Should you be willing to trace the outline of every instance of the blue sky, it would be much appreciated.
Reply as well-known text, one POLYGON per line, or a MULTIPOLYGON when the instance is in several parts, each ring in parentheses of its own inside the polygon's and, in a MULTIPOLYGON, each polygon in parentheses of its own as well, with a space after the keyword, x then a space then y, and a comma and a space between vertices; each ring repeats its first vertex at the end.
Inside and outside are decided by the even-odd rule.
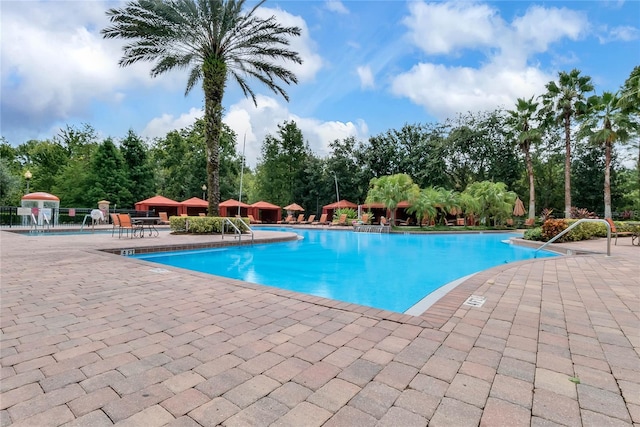
MULTIPOLYGON (((295 119, 315 154, 326 156, 329 142, 351 136, 362 139, 408 123, 438 122, 461 112, 512 108, 517 98, 543 94, 545 83, 556 78, 558 72, 576 68, 593 79, 597 92, 617 90, 640 60, 640 1, 510 1, 488 2, 460 1, 282 1, 270 0, 258 11, 262 17, 275 16, 282 24, 300 26, 303 35, 293 40, 291 46, 300 53, 304 64, 293 67, 300 84, 288 88, 289 104, 256 82, 251 84, 258 96, 257 108, 230 82, 224 95, 225 122, 237 132, 240 142, 246 137, 247 162, 254 166, 265 134, 276 133, 278 124, 295 119)), ((98 1, 0 1, 2 87, 0 134, 14 146, 31 139, 52 138, 63 126, 89 123, 104 137, 123 138, 129 128, 149 140, 189 125, 202 114, 203 96, 198 86, 185 98, 186 73, 177 71, 152 79, 149 75, 150 63, 121 68, 117 64, 121 54, 122 40, 103 40, 99 33, 107 24, 105 10, 125 3, 98 1)))

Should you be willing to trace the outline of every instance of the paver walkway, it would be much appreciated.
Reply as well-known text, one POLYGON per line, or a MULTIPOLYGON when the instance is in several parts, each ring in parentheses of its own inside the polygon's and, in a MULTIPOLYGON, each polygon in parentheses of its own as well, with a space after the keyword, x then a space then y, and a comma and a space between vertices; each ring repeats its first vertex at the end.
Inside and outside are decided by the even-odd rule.
MULTIPOLYGON (((0 425, 27 426, 162 426, 267 425, 290 426, 640 426, 640 248, 630 246, 630 239, 620 239, 611 257, 597 255, 550 258, 502 266, 476 275, 455 289, 421 316, 409 316, 361 307, 173 268, 158 269, 148 263, 95 250, 123 247, 123 240, 107 236, 26 237, 0 231, 1 258, 0 425), (470 294, 487 298, 481 307, 461 305, 470 294)), ((187 242, 190 236, 162 236, 158 239, 127 240, 126 247, 187 242)), ((604 241, 580 244, 603 252, 604 241)))

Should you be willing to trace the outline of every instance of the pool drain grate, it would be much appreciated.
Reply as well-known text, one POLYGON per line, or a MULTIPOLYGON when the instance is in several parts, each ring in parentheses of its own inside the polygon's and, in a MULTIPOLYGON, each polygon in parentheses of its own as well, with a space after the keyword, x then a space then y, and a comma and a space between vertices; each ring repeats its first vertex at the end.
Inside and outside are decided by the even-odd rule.
POLYGON ((486 297, 479 296, 475 295, 473 295, 468 298, 467 299, 463 304, 464 305, 475 307, 481 307, 486 301, 486 297))

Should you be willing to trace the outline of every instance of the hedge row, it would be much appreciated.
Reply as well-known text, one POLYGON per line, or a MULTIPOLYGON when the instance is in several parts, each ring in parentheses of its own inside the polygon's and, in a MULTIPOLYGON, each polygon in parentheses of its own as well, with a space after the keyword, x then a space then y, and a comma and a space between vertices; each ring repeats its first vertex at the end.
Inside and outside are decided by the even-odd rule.
POLYGON ((211 233, 221 234, 224 226, 224 233, 232 233, 236 231, 229 224, 225 222, 226 219, 230 220, 237 228, 244 232, 248 230, 249 226, 249 222, 248 218, 225 218, 221 217, 181 216, 173 216, 169 218, 170 222, 170 228, 172 232, 182 233, 203 234, 213 234, 211 233))

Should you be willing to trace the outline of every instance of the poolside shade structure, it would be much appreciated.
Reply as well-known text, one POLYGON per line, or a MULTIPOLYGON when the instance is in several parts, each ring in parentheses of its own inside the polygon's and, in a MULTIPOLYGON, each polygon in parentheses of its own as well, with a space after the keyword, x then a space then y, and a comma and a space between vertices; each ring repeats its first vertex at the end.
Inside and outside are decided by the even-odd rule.
POLYGON ((208 207, 208 201, 195 197, 193 197, 180 203, 179 214, 186 214, 190 216, 197 216, 201 213, 207 213, 208 207))
POLYGON ((283 208, 287 211, 299 211, 304 212, 304 210, 301 206, 296 203, 293 203, 283 208))
POLYGON ((168 216, 173 216, 178 215, 181 207, 180 203, 174 200, 165 197, 160 195, 157 195, 148 199, 135 203, 135 209, 138 211, 146 211, 153 210, 157 213, 161 211, 167 212, 168 216))
MULTIPOLYGON (((57 225, 58 221, 58 216, 60 201, 58 197, 52 194, 44 192, 35 192, 24 195, 21 199, 21 208, 31 208, 31 213, 36 219, 38 225, 44 225, 46 217, 51 225, 57 225)), ((31 218, 27 215, 23 215, 22 221, 24 226, 31 223, 31 218)))
POLYGON ((353 209, 357 209, 358 205, 354 203, 344 199, 341 200, 324 206, 323 207, 322 213, 328 215, 328 220, 332 220, 334 213, 335 209, 343 209, 348 208, 353 209))
POLYGON ((235 217, 238 213, 238 208, 240 208, 240 216, 245 217, 248 215, 251 205, 249 205, 234 199, 229 199, 222 202, 219 205, 220 216, 227 217, 235 217))
POLYGON ((254 203, 250 206, 249 213, 253 215, 256 220, 260 220, 264 223, 275 223, 282 219, 281 211, 282 211, 281 207, 264 201, 261 201, 254 203))
POLYGON ((526 212, 522 200, 518 197, 515 202, 513 213, 514 216, 521 216, 525 215, 526 212))

